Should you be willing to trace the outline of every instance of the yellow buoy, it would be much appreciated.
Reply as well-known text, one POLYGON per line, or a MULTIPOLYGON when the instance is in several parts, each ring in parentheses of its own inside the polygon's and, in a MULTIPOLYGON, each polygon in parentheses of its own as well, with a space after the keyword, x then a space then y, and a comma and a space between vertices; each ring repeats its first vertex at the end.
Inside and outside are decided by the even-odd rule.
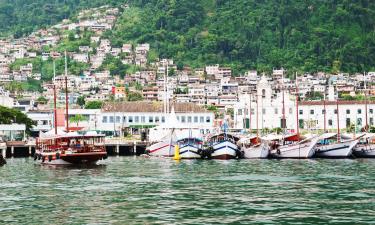
POLYGON ((175 147, 174 160, 180 160, 181 159, 179 149, 179 147, 176 143, 175 147))

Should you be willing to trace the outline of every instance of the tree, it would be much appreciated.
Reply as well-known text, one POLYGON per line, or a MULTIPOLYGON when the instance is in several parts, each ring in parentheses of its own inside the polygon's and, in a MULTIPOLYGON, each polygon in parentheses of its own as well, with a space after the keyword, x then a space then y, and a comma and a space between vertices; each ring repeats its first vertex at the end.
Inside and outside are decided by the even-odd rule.
POLYGON ((129 92, 127 96, 127 101, 142 101, 143 99, 143 95, 141 93, 137 92, 129 92))
POLYGON ((37 102, 41 104, 46 104, 48 102, 48 98, 47 100, 44 96, 40 96, 39 98, 38 96, 37 102))
POLYGON ((30 130, 36 123, 32 120, 26 116, 27 115, 18 110, 9 108, 2 106, 0 106, 0 124, 9 124, 13 123, 24 124, 26 125, 26 131, 29 135, 31 132, 31 130, 30 130))
POLYGON ((74 123, 76 123, 77 127, 79 126, 79 122, 86 121, 87 119, 87 118, 80 114, 76 114, 76 115, 70 118, 69 117, 69 122, 74 123))
POLYGON ((85 97, 86 96, 82 95, 78 97, 77 100, 77 104, 82 108, 85 104, 85 97))
POLYGON ((85 104, 85 109, 101 109, 103 104, 103 102, 101 101, 95 100, 97 101, 90 101, 85 104))

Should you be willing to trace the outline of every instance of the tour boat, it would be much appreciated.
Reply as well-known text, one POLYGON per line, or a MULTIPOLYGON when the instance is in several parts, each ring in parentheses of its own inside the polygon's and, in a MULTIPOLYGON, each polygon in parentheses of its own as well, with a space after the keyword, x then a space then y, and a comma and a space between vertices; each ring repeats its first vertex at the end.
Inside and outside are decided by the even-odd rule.
POLYGON ((94 164, 98 161, 107 158, 107 153, 105 149, 104 143, 105 139, 104 135, 89 133, 82 135, 78 134, 74 132, 75 133, 68 133, 57 135, 46 136, 37 138, 36 143, 36 151, 34 156, 34 160, 40 160, 42 164, 57 165, 82 164, 94 164))
POLYGON ((153 144, 146 148, 146 152, 151 156, 162 157, 173 157, 174 155, 174 149, 175 143, 170 141, 171 140, 165 139, 167 140, 160 141, 153 144))
POLYGON ((246 159, 263 158, 267 158, 269 154, 269 147, 268 143, 265 142, 260 140, 258 137, 251 137, 253 138, 249 138, 243 141, 240 140, 241 144, 241 150, 243 153, 243 157, 246 159))
POLYGON ((228 134, 224 132, 217 135, 212 136, 209 141, 210 145, 211 156, 210 157, 214 159, 223 159, 223 160, 239 158, 242 156, 241 152, 236 143, 236 142, 240 139, 234 136, 235 135, 228 134))
POLYGON ((271 140, 270 149, 270 156, 273 158, 295 158, 300 159, 313 157, 315 151, 315 147, 319 139, 316 137, 306 138, 297 134, 293 134, 279 138, 275 138, 271 140))
POLYGON ((319 137, 319 140, 316 146, 315 152, 315 156, 317 157, 324 158, 344 158, 349 157, 352 155, 353 149, 357 144, 359 142, 359 138, 355 139, 352 139, 351 137, 340 134, 334 133, 325 133, 319 137))
POLYGON ((365 135, 360 138, 358 143, 357 144, 353 149, 353 152, 354 156, 362 158, 375 158, 375 134, 373 133, 366 133, 365 135))

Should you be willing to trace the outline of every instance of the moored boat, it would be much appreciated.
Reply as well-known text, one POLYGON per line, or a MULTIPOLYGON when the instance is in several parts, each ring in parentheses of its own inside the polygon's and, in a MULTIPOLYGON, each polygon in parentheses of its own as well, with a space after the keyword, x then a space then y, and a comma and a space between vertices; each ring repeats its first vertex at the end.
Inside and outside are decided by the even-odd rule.
POLYGON ((221 159, 225 160, 230 159, 240 158, 242 155, 240 150, 236 143, 239 139, 239 138, 235 136, 224 132, 217 135, 212 136, 209 141, 209 144, 211 152, 211 158, 216 159, 221 159))
POLYGON ((186 137, 188 138, 184 138, 177 141, 177 143, 179 146, 180 155, 181 159, 197 159, 202 158, 202 139, 191 137, 186 137))
POLYGON ((76 133, 67 133, 65 134, 48 136, 46 137, 41 137, 36 140, 36 151, 34 156, 34 160, 40 160, 42 164, 57 165, 82 164, 94 164, 98 161, 107 158, 107 153, 105 149, 104 143, 105 135, 93 134, 80 135, 76 133))
POLYGON ((373 133, 366 133, 365 135, 360 138, 358 143, 357 144, 353 149, 353 152, 354 156, 361 158, 375 158, 375 134, 373 133))
POLYGON ((315 151, 315 147, 318 141, 317 137, 306 138, 302 136, 297 134, 292 134, 294 135, 290 135, 283 137, 279 138, 275 138, 271 140, 270 149, 270 156, 273 158, 294 158, 298 159, 309 158, 313 157, 315 151))
POLYGON ((353 139, 347 136, 335 133, 325 133, 319 137, 319 140, 316 146, 315 152, 315 156, 321 158, 343 158, 350 157, 352 154, 354 146, 359 142, 359 138, 355 139, 353 139))
POLYGON ((240 140, 241 144, 241 150, 243 153, 243 157, 246 159, 267 158, 269 155, 269 144, 264 141, 261 140, 257 137, 252 137, 245 140, 240 140))

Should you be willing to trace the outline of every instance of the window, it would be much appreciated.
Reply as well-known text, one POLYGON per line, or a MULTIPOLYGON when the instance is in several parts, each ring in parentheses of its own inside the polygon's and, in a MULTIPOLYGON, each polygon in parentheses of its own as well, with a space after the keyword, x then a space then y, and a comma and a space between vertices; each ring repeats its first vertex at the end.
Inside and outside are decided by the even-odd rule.
POLYGON ((188 123, 192 123, 192 117, 190 116, 187 117, 188 123))
POLYGON ((114 123, 114 117, 112 116, 109 117, 109 122, 112 123, 114 123))
POLYGON ((357 110, 358 114, 361 114, 362 113, 361 109, 359 109, 357 110))
POLYGON ((206 117, 206 122, 209 123, 211 122, 211 120, 209 116, 206 117))
POLYGON ((198 123, 198 116, 195 116, 194 119, 194 123, 198 123))
POLYGON ((299 114, 302 115, 303 115, 303 110, 299 110, 299 114))
POLYGON ((262 98, 265 98, 266 97, 266 93, 265 89, 262 89, 262 98))
POLYGON ((333 123, 332 119, 329 119, 328 121, 328 125, 331 126, 333 125, 333 123))
POLYGON ((239 116, 242 115, 242 109, 238 109, 238 114, 239 116))
POLYGON ((165 117, 163 115, 161 118, 161 122, 164 123, 165 123, 165 117))
POLYGON ((139 123, 139 116, 135 116, 134 118, 134 122, 137 123, 139 123))
POLYGON ((126 123, 127 121, 127 117, 125 115, 123 118, 123 123, 126 123))
POLYGON ((141 123, 145 123, 145 116, 141 116, 141 123))
POLYGON ((275 107, 274 111, 277 116, 278 113, 278 109, 276 108, 275 107))
POLYGON ((323 116, 325 114, 325 110, 323 108, 322 112, 323 116))
POLYGON ((362 125, 362 118, 358 118, 357 121, 357 125, 360 126, 362 125))
POLYGON ((177 120, 180 121, 180 117, 178 116, 177 115, 177 120))
POLYGON ((369 109, 369 113, 372 114, 373 114, 373 109, 369 109))
POLYGON ((346 118, 346 128, 349 128, 351 123, 351 122, 350 118, 346 118))
POLYGON ((350 110, 348 108, 346 111, 346 114, 350 114, 350 110))
POLYGON ((133 116, 129 116, 129 121, 127 122, 132 123, 133 123, 133 116))
POLYGON ((374 119, 372 118, 370 118, 369 123, 372 127, 374 124, 374 119))
POLYGON ((121 117, 120 116, 116 116, 116 123, 120 123, 121 121, 121 117))
POLYGON ((152 116, 149 116, 149 123, 153 123, 153 121, 154 121, 152 116))
POLYGON ((204 117, 202 115, 200 118, 200 123, 204 123, 204 117))
POLYGON ((186 117, 185 116, 181 116, 181 122, 184 123, 186 122, 186 117))
POLYGON ((313 115, 315 114, 313 113, 315 113, 313 109, 311 111, 310 109, 310 114, 313 115))
POLYGON ((107 116, 103 116, 102 121, 103 123, 107 123, 107 116))
POLYGON ((262 110, 263 115, 267 114, 266 113, 266 109, 264 107, 262 110))
POLYGON ((337 109, 335 109, 334 112, 334 114, 337 114, 337 109))

